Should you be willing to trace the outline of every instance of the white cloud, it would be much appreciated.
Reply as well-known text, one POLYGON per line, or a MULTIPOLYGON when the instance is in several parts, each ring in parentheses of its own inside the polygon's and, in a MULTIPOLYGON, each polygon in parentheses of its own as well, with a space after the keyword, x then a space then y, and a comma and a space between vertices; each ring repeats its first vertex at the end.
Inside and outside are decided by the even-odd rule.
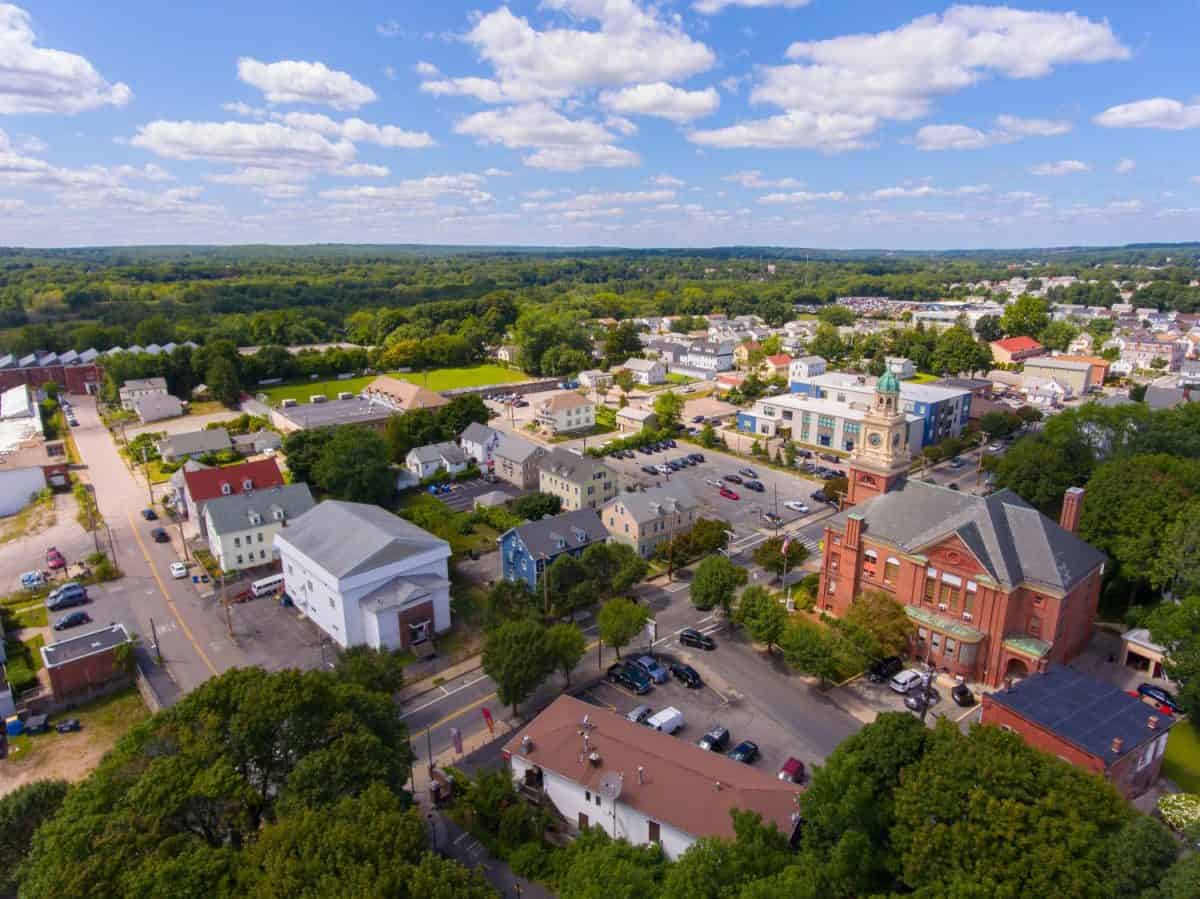
POLYGON ((607 91, 600 94, 600 102, 619 113, 656 116, 680 123, 711 114, 718 108, 720 101, 718 92, 713 88, 691 91, 675 87, 665 82, 656 82, 651 84, 642 84, 613 92, 607 91))
POLYGON ((402 36, 405 32, 403 27, 395 18, 376 25, 376 33, 383 37, 392 38, 402 36))
POLYGON ((722 177, 722 181, 736 183, 746 188, 753 189, 780 188, 797 188, 802 186, 802 182, 797 179, 789 177, 778 179, 764 179, 760 170, 754 170, 744 170, 722 177))
POLYGON ((385 65, 383 71, 386 78, 392 81, 396 80, 397 76, 397 72, 394 66, 390 65, 385 65))
POLYGON ((1200 175, 1196 175, 1198 176, 1192 176, 1189 180, 1193 183, 1200 184, 1200 175))
POLYGON ((427 148, 436 145, 429 133, 408 131, 391 125, 378 126, 355 117, 339 122, 326 115, 314 113, 290 112, 282 114, 276 113, 273 118, 293 128, 312 131, 328 136, 336 136, 355 143, 365 142, 391 148, 408 149, 427 148))
POLYGON ((1137 164, 1135 160, 1131 158, 1124 158, 1119 161, 1114 170, 1118 174, 1125 174, 1130 173, 1136 170, 1137 164))
POLYGON ((1090 171, 1090 165, 1078 160, 1062 160, 1054 162, 1046 162, 1035 165, 1030 168, 1030 173, 1039 176, 1060 176, 1090 171))
POLYGON ((895 30, 791 44, 786 54, 795 64, 764 67, 750 100, 781 107, 783 114, 720 129, 694 132, 690 139, 705 145, 722 147, 811 148, 838 151, 866 146, 869 138, 885 120, 912 120, 927 114, 935 97, 959 91, 990 77, 1028 79, 1046 76, 1058 65, 1126 59, 1130 53, 1116 38, 1107 22, 1096 22, 1074 13, 1029 12, 1005 7, 954 6, 941 15, 925 15, 895 30))
POLYGON ((665 187, 679 187, 687 183, 683 180, 673 176, 664 174, 664 175, 653 176, 648 180, 653 184, 665 187))
POLYGON ((791 204, 802 204, 822 200, 841 201, 847 199, 847 195, 843 191, 817 192, 798 191, 796 192, 767 194, 758 199, 759 203, 768 205, 791 204))
POLYGON ((973 150, 993 146, 1013 143, 1027 137, 1050 137, 1068 133, 1072 128, 1070 121, 1035 118, 1023 118, 1003 114, 996 117, 996 128, 987 132, 964 125, 931 125, 922 127, 916 134, 917 149, 927 151, 954 150, 973 150))
POLYGON ((492 168, 488 168, 482 173, 488 177, 508 177, 512 175, 511 171, 493 167, 492 168))
POLYGON ((342 177, 386 177, 390 174, 390 170, 386 166, 363 163, 354 163, 333 170, 332 174, 342 177))
POLYGON ((36 155, 45 152, 48 148, 48 144, 43 140, 35 135, 26 134, 18 135, 18 146, 22 152, 36 155))
POLYGON ((480 58, 494 69, 495 78, 451 78, 423 83, 422 89, 435 94, 466 94, 487 102, 517 102, 568 97, 580 90, 676 80, 705 71, 717 62, 712 50, 685 34, 675 17, 662 17, 655 8, 644 8, 635 0, 544 0, 543 7, 568 14, 581 22, 598 22, 598 28, 588 30, 562 27, 539 30, 504 6, 478 18, 465 40, 475 46, 480 58))
POLYGON ((696 11, 704 15, 714 15, 722 12, 725 8, 733 6, 751 8, 784 7, 782 8, 800 8, 808 5, 812 0, 697 0, 692 6, 696 11))
POLYGON ((436 205, 436 201, 446 197, 462 200, 473 205, 482 205, 492 201, 492 195, 482 189, 484 179, 479 175, 471 173, 463 173, 404 180, 391 185, 375 186, 359 186, 321 191, 320 196, 327 199, 356 206, 378 206, 403 208, 407 206, 426 207, 436 205))
POLYGON ((578 210, 592 210, 608 208, 624 205, 638 205, 664 203, 673 200, 676 196, 674 190, 657 190, 651 191, 601 192, 587 192, 575 195, 567 199, 550 203, 524 203, 523 208, 547 211, 578 210))
POLYGON ((1200 103, 1187 105, 1177 100, 1159 97, 1111 107, 1096 116, 1093 121, 1102 126, 1113 128, 1147 128, 1165 130, 1184 130, 1200 128, 1200 103))
POLYGON ((624 116, 616 115, 610 115, 605 118, 605 125, 610 128, 626 136, 630 136, 637 133, 638 129, 636 124, 624 116))
POLYGON ((111 83, 104 79, 87 59, 74 53, 35 46, 36 36, 32 28, 30 14, 18 7, 4 3, 0 8, 0 114, 73 114, 107 105, 124 106, 133 98, 132 90, 124 83, 111 83))
POLYGON ((605 127, 592 120, 571 120, 541 102, 507 108, 481 111, 460 121, 454 128, 457 133, 475 137, 479 142, 487 144, 497 143, 511 149, 533 149, 537 151, 523 158, 525 166, 571 171, 589 167, 625 167, 638 165, 638 154, 613 145, 614 135, 605 127))
POLYGON ((1000 114, 996 120, 1000 132, 1013 137, 1047 137, 1063 135, 1071 131, 1072 125, 1069 121, 1040 118, 1022 118, 1012 115, 1000 114))
POLYGON ((424 61, 419 61, 413 67, 414 71, 419 75, 423 77, 435 77, 441 74, 439 70, 434 64, 424 61))
POLYGON ((301 195, 307 191, 306 182, 310 173, 302 170, 287 170, 256 167, 245 167, 232 172, 209 175, 206 180, 218 184, 246 187, 261 195, 274 199, 287 199, 301 195))
POLYGON ((369 87, 356 81, 347 73, 330 69, 322 63, 292 60, 264 63, 249 57, 243 57, 238 60, 238 77, 243 81, 261 90, 270 103, 302 103, 327 105, 339 110, 356 109, 377 99, 375 92, 369 87))
POLYGON ((268 111, 264 108, 258 107, 254 107, 242 101, 230 102, 222 104, 222 109, 229 112, 246 117, 251 117, 260 119, 266 117, 268 111))
POLYGON ((304 168, 321 168, 336 167, 353 161, 355 150, 353 144, 345 140, 334 142, 315 132, 275 123, 207 122, 158 120, 139 127, 132 144, 169 159, 218 161, 243 166, 273 168, 296 166, 304 168))
POLYGON ((955 188, 941 188, 928 184, 904 186, 894 186, 878 189, 869 194, 872 199, 907 199, 935 197, 965 196, 982 194, 990 191, 991 187, 987 185, 965 185, 955 188))

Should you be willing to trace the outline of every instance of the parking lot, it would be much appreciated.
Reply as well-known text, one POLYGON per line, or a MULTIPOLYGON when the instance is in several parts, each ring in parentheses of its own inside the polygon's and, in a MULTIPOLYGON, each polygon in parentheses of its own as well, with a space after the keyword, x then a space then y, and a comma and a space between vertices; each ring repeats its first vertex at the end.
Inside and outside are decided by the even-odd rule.
POLYGON ((454 484, 450 493, 440 494, 438 498, 455 512, 467 512, 472 511, 475 499, 484 494, 492 492, 502 492, 511 498, 515 498, 522 495, 522 491, 510 483, 498 479, 491 483, 481 478, 475 478, 470 480, 454 484))
MULTIPOLYGON (((880 714, 884 712, 905 711, 904 696, 891 688, 887 682, 875 684, 863 676, 830 691, 831 700, 846 708, 853 709, 857 717, 880 714)), ((944 717, 955 722, 977 721, 980 708, 979 699, 981 692, 978 685, 969 685, 976 698, 976 704, 972 707, 961 707, 954 702, 950 693, 955 681, 945 675, 940 675, 934 685, 938 698, 930 707, 927 720, 932 721, 944 717)))

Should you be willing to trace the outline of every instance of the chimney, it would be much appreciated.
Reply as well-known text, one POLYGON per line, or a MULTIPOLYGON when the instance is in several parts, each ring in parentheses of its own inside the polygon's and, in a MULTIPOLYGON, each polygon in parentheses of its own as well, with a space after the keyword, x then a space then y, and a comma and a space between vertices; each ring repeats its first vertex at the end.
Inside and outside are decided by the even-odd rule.
POLYGON ((1147 720, 1147 724, 1148 728, 1152 730, 1156 730, 1158 726, 1159 720, 1158 715, 1150 715, 1147 720))
POLYGON ((1065 530, 1075 533, 1078 529, 1085 490, 1080 487, 1070 487, 1065 491, 1060 519, 1060 524, 1065 530))
POLYGON ((847 517, 845 529, 845 546, 849 549, 854 549, 858 547, 860 539, 863 520, 862 515, 853 511, 847 517))
POLYGON ((1112 739, 1111 750, 1114 754, 1118 754, 1122 751, 1123 741, 1121 737, 1117 737, 1112 739))
POLYGON ((639 765, 637 771, 638 781, 639 785, 643 785, 645 781, 644 780, 644 767, 639 765))

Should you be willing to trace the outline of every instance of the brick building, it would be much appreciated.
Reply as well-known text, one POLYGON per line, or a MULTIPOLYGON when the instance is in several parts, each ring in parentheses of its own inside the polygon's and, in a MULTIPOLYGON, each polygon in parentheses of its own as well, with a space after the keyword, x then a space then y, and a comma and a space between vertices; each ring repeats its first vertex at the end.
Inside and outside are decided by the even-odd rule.
POLYGON ((1091 678, 1066 666, 1051 664, 1047 670, 982 697, 982 723, 1015 731, 1030 745, 1085 770, 1105 777, 1128 799, 1141 794, 1159 779, 1169 731, 1177 719, 1112 685, 1091 678))
POLYGON ((103 373, 96 361, 98 353, 90 349, 81 353, 70 351, 60 354, 49 352, 33 353, 19 359, 11 355, 0 356, 0 392, 22 384, 38 389, 47 382, 55 383, 71 394, 98 393, 103 373))
POLYGON ((991 342, 990 345, 994 360, 998 363, 1010 364, 1020 362, 1028 358, 1043 355, 1047 352, 1040 343, 1031 337, 1012 337, 991 342))
POLYGON ((111 682, 128 676, 118 659, 118 648, 131 640, 123 624, 113 624, 106 627, 41 647, 41 653, 55 699, 60 700, 84 693, 91 689, 101 687, 111 682))
POLYGON ((850 457, 847 503, 854 508, 842 511, 826 523, 818 602, 823 611, 841 617, 863 590, 883 590, 901 603, 917 628, 912 654, 945 671, 993 686, 1072 658, 1088 644, 1096 614, 1105 556, 1075 535, 1084 493, 1076 487, 1067 492, 1060 523, 1055 523, 1007 489, 983 498, 905 477, 911 460, 902 440, 903 423, 885 374, 864 431, 866 438, 850 457))

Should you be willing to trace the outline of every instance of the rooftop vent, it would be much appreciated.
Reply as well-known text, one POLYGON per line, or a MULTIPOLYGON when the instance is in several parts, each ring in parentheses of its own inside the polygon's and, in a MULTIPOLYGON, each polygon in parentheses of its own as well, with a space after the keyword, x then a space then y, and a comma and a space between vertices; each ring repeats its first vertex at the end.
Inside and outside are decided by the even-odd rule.
POLYGON ((1147 720, 1147 727, 1152 730, 1158 729, 1159 719, 1157 715, 1150 715, 1147 720))
POLYGON ((1118 754, 1122 751, 1123 741, 1121 737, 1117 737, 1112 739, 1111 750, 1114 754, 1118 754))
POLYGON ((602 760, 600 755, 598 752, 593 750, 588 756, 588 762, 594 767, 599 767, 602 760))

